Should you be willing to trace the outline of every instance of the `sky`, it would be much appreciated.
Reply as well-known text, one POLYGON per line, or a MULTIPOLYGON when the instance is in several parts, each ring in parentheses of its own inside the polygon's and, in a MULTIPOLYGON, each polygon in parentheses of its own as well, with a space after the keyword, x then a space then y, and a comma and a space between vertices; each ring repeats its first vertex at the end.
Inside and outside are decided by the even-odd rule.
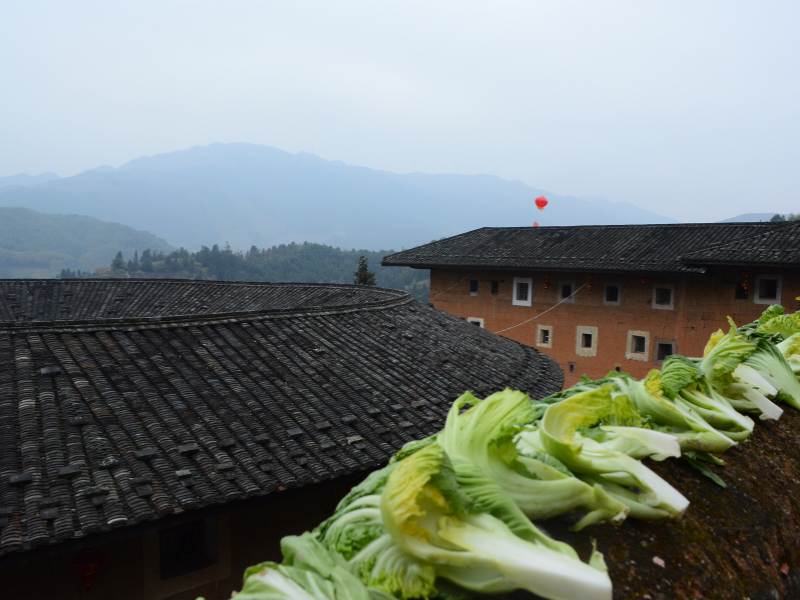
POLYGON ((0 175, 51 171, 67 176, 102 164, 118 165, 137 157, 215 142, 250 142, 396 172, 489 173, 559 193, 626 201, 684 221, 715 220, 746 212, 800 212, 800 3, 795 1, 681 0, 567 0, 307 1, 71 0, 3 0, 0 9, 0 175))

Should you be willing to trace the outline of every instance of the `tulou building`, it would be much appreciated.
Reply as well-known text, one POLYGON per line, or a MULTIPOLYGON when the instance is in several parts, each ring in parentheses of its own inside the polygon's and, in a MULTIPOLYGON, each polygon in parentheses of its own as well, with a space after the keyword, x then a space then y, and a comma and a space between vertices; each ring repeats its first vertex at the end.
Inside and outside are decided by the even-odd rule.
POLYGON ((239 587, 244 567, 279 556, 279 538, 317 526, 356 481, 377 467, 406 442, 432 434, 440 428, 451 402, 466 389, 484 395, 510 385, 540 398, 561 388, 563 376, 555 362, 537 351, 420 304, 398 291, 343 285, 260 284, 108 279, 104 280, 0 280, 0 566, 3 598, 116 599, 223 600, 239 587))
POLYGON ((705 224, 482 228, 387 256, 383 265, 430 269, 430 304, 478 326, 536 348, 554 358, 564 370, 567 386, 585 374, 596 379, 614 368, 642 376, 671 354, 700 355, 710 333, 725 325, 728 314, 740 324, 754 320, 768 304, 781 303, 794 311, 800 293, 800 223, 719 223, 705 224))

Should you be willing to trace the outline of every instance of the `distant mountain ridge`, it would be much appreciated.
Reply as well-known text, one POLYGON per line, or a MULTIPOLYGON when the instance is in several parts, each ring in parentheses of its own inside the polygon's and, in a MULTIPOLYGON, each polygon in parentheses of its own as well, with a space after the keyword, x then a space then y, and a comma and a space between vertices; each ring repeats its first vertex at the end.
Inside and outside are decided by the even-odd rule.
POLYGON ((0 189, 10 187, 26 187, 36 185, 60 178, 57 174, 50 172, 46 172, 44 173, 36 174, 32 175, 23 173, 7 176, 0 177, 0 189))
POLYGON ((742 214, 726 219, 721 222, 758 222, 769 221, 777 213, 774 212, 770 213, 748 213, 742 214))
POLYGON ((50 277, 58 275, 62 269, 92 271, 98 267, 106 267, 119 249, 128 254, 150 248, 161 251, 169 251, 172 247, 162 239, 143 231, 137 231, 122 224, 105 222, 85 216, 43 214, 29 209, 16 207, 0 207, 0 277, 8 278, 21 277, 50 277))
POLYGON ((532 200, 543 192, 518 181, 511 181, 488 175, 400 174, 324 160, 308 153, 292 154, 271 147, 246 144, 216 144, 136 159, 118 168, 105 167, 23 188, 0 189, 0 206, 23 206, 42 211, 79 213, 145 230, 190 249, 204 244, 229 242, 235 249, 304 241, 349 248, 405 248, 481 226, 530 225, 535 219, 548 225, 666 222, 675 221, 628 204, 547 194, 551 202, 544 212, 535 211, 532 200))

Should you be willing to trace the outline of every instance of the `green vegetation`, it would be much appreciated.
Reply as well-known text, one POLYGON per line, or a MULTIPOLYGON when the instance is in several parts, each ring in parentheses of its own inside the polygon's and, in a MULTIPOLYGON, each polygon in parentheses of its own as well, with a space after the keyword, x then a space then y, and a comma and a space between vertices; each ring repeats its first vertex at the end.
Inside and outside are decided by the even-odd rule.
POLYGON ((297 572, 296 550, 285 551, 283 564, 269 563, 270 572, 260 565, 246 572, 243 593, 232 597, 236 600, 287 600, 300 597, 311 579, 330 590, 308 598, 338 598, 352 587, 352 597, 423 599, 454 600, 521 589, 555 600, 611 599, 612 590, 603 556, 595 549, 587 562, 582 561, 571 546, 548 536, 530 520, 573 513, 574 530, 602 521, 619 522, 627 518, 664 519, 680 517, 688 508, 689 500, 641 461, 677 457, 725 489, 725 481, 709 467, 725 465, 718 454, 748 438, 756 424, 746 413, 774 419, 780 417, 777 401, 800 409, 800 312, 785 316, 781 306, 772 306, 754 323, 713 333, 701 358, 672 357, 640 381, 616 371, 599 380, 583 380, 576 386, 535 401, 522 392, 506 389, 481 400, 468 392, 454 402, 443 429, 435 435, 406 444, 385 467, 372 473, 340 502, 332 516, 303 538, 311 553, 325 558, 325 570, 317 558, 297 572), (368 589, 357 588, 352 578, 333 587, 320 573, 349 573, 368 589))
POLYGON ((800 213, 793 214, 795 213, 780 214, 778 213, 773 216, 770 220, 772 222, 784 222, 789 221, 800 220, 800 213))
MULTIPOLYGON (((247 252, 236 252, 228 246, 221 248, 217 245, 210 247, 203 246, 199 252, 191 252, 183 248, 167 253, 146 249, 141 253, 125 254, 119 251, 110 264, 110 275, 116 277, 180 278, 210 280, 277 282, 353 283, 354 273, 358 283, 404 290, 419 300, 428 301, 428 271, 380 266, 381 259, 392 251, 345 250, 325 245, 309 243, 293 243, 262 249, 251 247, 247 252), (375 272, 370 272, 370 264, 375 272)), ((76 276, 73 272, 63 272, 62 277, 76 276)))
POLYGON ((0 208, 0 277, 56 277, 62 270, 77 271, 92 271, 99 266, 108 264, 118 250, 128 254, 148 247, 160 252, 171 250, 170 245, 154 235, 116 223, 105 222, 85 216, 44 214, 24 208, 0 208))

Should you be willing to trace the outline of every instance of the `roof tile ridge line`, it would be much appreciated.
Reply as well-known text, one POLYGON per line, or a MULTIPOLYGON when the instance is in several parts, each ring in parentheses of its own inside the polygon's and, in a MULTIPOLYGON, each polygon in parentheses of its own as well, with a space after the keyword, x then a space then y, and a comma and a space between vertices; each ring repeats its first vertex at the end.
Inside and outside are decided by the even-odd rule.
POLYGON ((699 254, 723 247, 735 243, 742 243, 772 233, 781 226, 793 224, 795 222, 785 222, 783 223, 772 223, 766 224, 761 231, 746 234, 731 240, 727 240, 713 243, 685 254, 678 257, 680 262, 684 262, 695 254, 699 254))
POLYGON ((481 231, 485 230, 498 229, 486 226, 485 226, 450 236, 445 237, 403 250, 398 251, 383 257, 381 261, 382 266, 386 260, 398 255, 413 251, 446 241, 451 240, 465 236, 481 231))
POLYGON ((256 311, 175 317, 144 317, 136 319, 77 321, 46 321, 35 323, 27 322, 18 326, 10 322, 0 324, 0 333, 24 334, 44 331, 54 333, 111 331, 115 330, 130 331, 136 330, 182 328, 190 326, 222 324, 319 315, 346 314, 398 307, 416 301, 406 292, 403 296, 363 306, 323 307, 300 310, 295 309, 268 311, 256 311))

